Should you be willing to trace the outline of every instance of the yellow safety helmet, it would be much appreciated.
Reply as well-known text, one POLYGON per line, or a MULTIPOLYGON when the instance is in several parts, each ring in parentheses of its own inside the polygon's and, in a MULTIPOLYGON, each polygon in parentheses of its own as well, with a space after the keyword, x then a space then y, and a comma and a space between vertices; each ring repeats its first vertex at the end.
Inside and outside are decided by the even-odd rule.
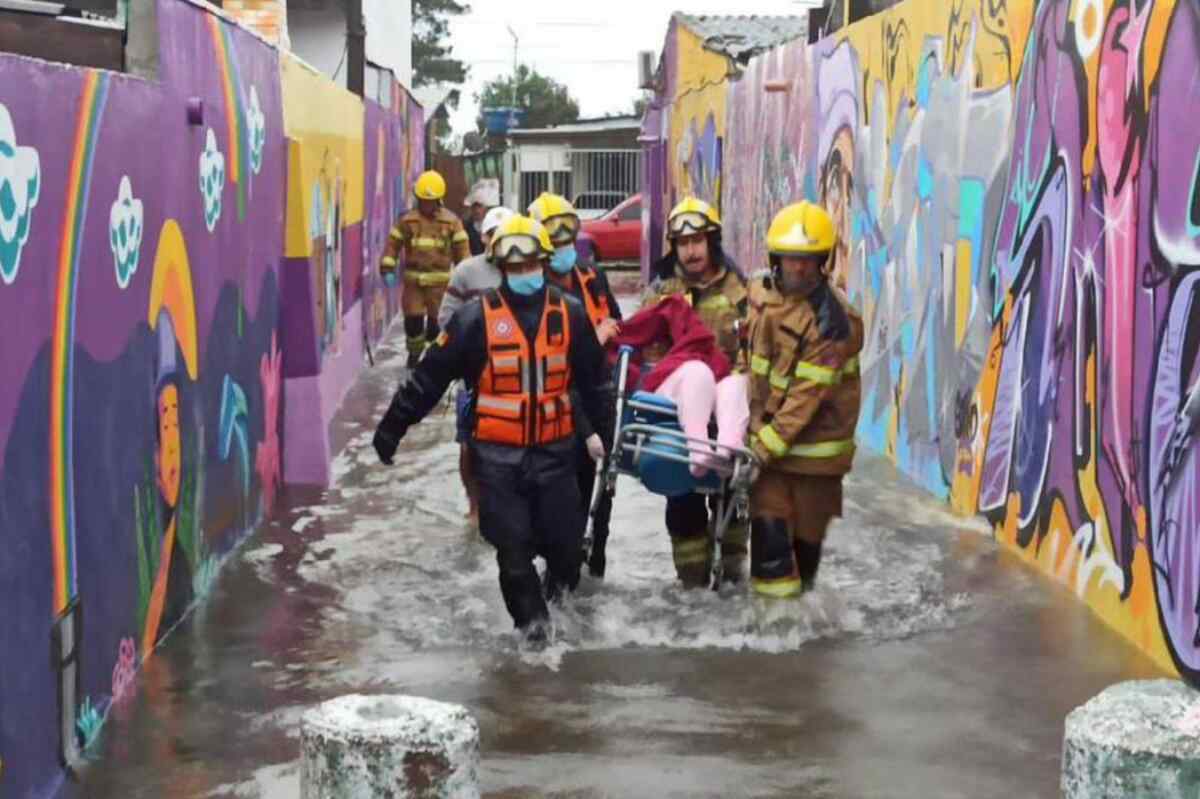
POLYGON ((721 220, 716 210, 709 203, 694 197, 687 197, 676 205, 668 217, 667 224, 667 238, 673 240, 681 236, 720 230, 722 226, 721 220))
POLYGON ((565 197, 544 191, 527 209, 530 217, 544 226, 553 244, 560 247, 573 243, 577 236, 580 228, 580 220, 575 208, 565 197))
POLYGON ((507 264, 532 258, 548 259, 552 256, 554 249, 545 227, 535 220, 525 216, 515 215, 501 224, 494 233, 489 250, 489 260, 502 268, 507 264))
POLYGON ((421 174, 416 181, 414 193, 418 199, 433 201, 439 201, 444 198, 447 190, 446 183, 442 175, 436 171, 430 170, 421 174))
POLYGON ((767 249, 770 256, 789 256, 826 255, 835 248, 837 237, 833 220, 824 209, 813 203, 801 202, 784 207, 774 218, 767 233, 767 249))

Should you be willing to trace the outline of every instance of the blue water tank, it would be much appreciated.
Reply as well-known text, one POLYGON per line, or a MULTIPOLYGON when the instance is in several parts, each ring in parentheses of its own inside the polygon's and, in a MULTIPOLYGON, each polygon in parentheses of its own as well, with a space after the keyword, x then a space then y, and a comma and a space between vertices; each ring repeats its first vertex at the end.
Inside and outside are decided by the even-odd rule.
POLYGON ((491 109, 483 109, 483 115, 487 133, 491 135, 501 135, 507 133, 510 129, 518 127, 523 124, 526 114, 526 109, 507 107, 500 107, 491 109))

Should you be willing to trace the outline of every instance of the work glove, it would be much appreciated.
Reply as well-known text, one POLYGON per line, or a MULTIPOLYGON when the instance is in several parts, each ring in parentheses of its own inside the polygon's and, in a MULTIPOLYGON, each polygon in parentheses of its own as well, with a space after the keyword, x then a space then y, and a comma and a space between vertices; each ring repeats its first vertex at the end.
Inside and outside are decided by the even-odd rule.
POLYGON ((373 438, 373 446, 381 462, 386 465, 392 465, 394 456, 398 448, 399 443, 402 437, 397 437, 385 431, 382 423, 377 429, 373 438))
POLYGON ((605 448, 599 434, 593 433, 585 441, 588 453, 593 460, 597 462, 601 461, 606 456, 605 448))

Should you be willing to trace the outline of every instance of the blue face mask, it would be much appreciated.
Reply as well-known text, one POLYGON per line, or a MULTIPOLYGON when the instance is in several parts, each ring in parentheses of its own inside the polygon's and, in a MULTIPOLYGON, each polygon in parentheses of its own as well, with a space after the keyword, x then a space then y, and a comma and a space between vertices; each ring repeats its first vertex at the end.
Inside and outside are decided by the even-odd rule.
POLYGON ((550 266, 557 274, 567 274, 575 267, 578 253, 574 245, 570 245, 556 249, 550 260, 550 266))
POLYGON ((543 271, 537 271, 521 275, 510 275, 506 276, 507 284, 510 290, 517 294, 527 296, 535 294, 543 288, 545 283, 545 277, 543 271))

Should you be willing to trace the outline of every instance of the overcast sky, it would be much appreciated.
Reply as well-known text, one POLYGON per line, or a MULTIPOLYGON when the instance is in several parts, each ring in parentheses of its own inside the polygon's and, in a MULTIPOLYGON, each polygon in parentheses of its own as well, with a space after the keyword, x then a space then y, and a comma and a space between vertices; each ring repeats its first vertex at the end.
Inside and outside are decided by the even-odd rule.
POLYGON ((453 55, 471 68, 459 108, 450 118, 457 136, 474 128, 479 109, 474 96, 488 80, 512 73, 514 43, 506 27, 511 26, 519 40, 519 60, 566 85, 580 105, 581 117, 593 117, 630 111, 637 94, 637 53, 643 49, 661 53, 671 12, 679 10, 692 14, 784 15, 802 13, 811 3, 807 0, 629 0, 542 0, 473 0, 471 13, 451 21, 453 55))

